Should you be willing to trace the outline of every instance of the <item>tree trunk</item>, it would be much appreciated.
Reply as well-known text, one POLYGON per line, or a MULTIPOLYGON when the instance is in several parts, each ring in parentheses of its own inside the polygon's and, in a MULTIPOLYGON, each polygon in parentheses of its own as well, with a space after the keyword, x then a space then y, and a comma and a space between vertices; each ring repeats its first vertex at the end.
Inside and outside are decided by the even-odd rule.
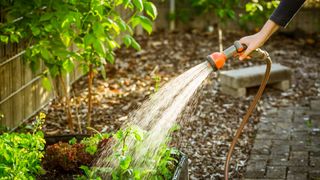
POLYGON ((218 36, 219 40, 218 38, 219 46, 219 51, 222 52, 223 50, 223 42, 222 44, 223 40, 223 34, 221 26, 221 23, 218 23, 218 36))
POLYGON ((74 131, 73 122, 73 120, 71 112, 70 97, 69 97, 67 89, 64 81, 62 77, 61 72, 59 76, 63 89, 66 99, 66 108, 65 106, 66 110, 67 118, 68 126, 70 130, 73 134, 74 131))
MULTIPOLYGON (((171 16, 176 18, 175 5, 175 0, 170 0, 169 3, 170 3, 169 6, 169 12, 171 16)), ((174 31, 175 29, 175 19, 170 19, 170 23, 169 25, 170 31, 174 31)))
POLYGON ((92 84, 94 75, 93 70, 93 66, 91 63, 89 66, 88 81, 88 107, 87 122, 87 127, 90 127, 91 125, 91 118, 92 102, 92 84))

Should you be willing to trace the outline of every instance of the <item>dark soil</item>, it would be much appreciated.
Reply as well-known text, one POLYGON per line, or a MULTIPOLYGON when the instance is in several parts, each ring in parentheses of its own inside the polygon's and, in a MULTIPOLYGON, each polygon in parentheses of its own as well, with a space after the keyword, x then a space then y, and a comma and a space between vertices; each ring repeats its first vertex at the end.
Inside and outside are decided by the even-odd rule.
MULTIPOLYGON (((128 113, 135 109, 153 92, 156 81, 156 77, 160 77, 162 84, 197 64, 203 62, 203 58, 212 52, 218 50, 217 34, 194 32, 165 33, 161 32, 155 33, 150 37, 145 36, 137 37, 143 50, 139 52, 129 49, 118 50, 115 65, 108 65, 107 80, 97 75, 94 81, 94 95, 93 99, 94 105, 92 116, 93 122, 93 127, 100 131, 116 131, 127 119, 128 113)), ((244 98, 233 98, 218 91, 219 83, 214 74, 206 82, 194 114, 187 121, 182 123, 182 129, 174 136, 172 144, 180 148, 189 158, 189 171, 190 179, 219 179, 223 177, 223 173, 225 158, 231 140, 257 89, 251 89, 248 96, 244 98)), ((280 63, 293 69, 292 86, 288 91, 283 92, 268 88, 264 94, 259 106, 252 116, 237 145, 233 155, 231 166, 233 177, 242 177, 250 151, 255 133, 255 125, 259 120, 259 116, 264 110, 273 106, 285 106, 302 101, 320 94, 319 70, 320 60, 320 35, 298 37, 294 34, 277 34, 264 47, 270 54, 274 63, 280 63)), ((66 128, 66 118, 62 104, 55 100, 42 110, 47 113, 47 120, 43 130, 48 134, 66 134, 70 132, 66 128)), ((72 92, 72 100, 74 124, 80 121, 84 130, 87 111, 86 98, 88 92, 86 78, 84 77, 73 85, 72 92)), ((228 61, 224 69, 225 70, 251 66, 259 63, 251 61, 239 62, 236 58, 228 61)), ((233 41, 240 38, 245 34, 225 34, 224 41, 225 46, 231 45, 233 41)), ((80 131, 77 124, 76 131, 80 131)))

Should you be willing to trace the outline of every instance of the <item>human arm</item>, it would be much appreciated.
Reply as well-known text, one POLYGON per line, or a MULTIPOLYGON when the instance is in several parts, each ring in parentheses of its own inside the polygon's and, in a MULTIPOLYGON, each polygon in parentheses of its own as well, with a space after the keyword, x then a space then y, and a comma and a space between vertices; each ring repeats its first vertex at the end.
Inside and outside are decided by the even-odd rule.
POLYGON ((245 59, 252 51, 262 46, 269 39, 272 34, 278 30, 280 26, 285 27, 290 21, 302 6, 305 1, 306 0, 282 0, 279 5, 275 10, 268 21, 267 21, 259 32, 253 35, 247 36, 240 39, 240 43, 245 44, 247 47, 246 51, 238 58, 241 60, 245 59))

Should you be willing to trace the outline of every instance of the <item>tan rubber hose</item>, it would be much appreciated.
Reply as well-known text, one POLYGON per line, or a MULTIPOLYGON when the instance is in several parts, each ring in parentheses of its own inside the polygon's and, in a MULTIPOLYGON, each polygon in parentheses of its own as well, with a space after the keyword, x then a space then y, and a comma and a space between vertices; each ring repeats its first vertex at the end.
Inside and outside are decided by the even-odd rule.
POLYGON ((259 55, 257 56, 253 56, 251 57, 258 58, 259 58, 266 61, 266 69, 265 74, 258 91, 248 109, 237 131, 235 136, 234 137, 228 152, 226 161, 225 166, 225 180, 228 180, 229 167, 229 163, 235 146, 241 134, 244 127, 247 123, 249 118, 253 111, 255 107, 262 95, 265 88, 270 75, 270 73, 272 61, 267 52, 260 49, 253 53, 257 53, 259 55))

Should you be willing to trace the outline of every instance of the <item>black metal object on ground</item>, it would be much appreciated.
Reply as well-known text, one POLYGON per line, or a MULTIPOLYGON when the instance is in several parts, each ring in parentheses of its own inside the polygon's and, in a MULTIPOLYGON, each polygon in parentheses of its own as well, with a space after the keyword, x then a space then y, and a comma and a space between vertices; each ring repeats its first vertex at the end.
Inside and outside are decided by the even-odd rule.
POLYGON ((183 153, 181 153, 181 157, 177 166, 173 177, 172 180, 187 180, 189 179, 188 172, 188 160, 187 156, 183 153))

